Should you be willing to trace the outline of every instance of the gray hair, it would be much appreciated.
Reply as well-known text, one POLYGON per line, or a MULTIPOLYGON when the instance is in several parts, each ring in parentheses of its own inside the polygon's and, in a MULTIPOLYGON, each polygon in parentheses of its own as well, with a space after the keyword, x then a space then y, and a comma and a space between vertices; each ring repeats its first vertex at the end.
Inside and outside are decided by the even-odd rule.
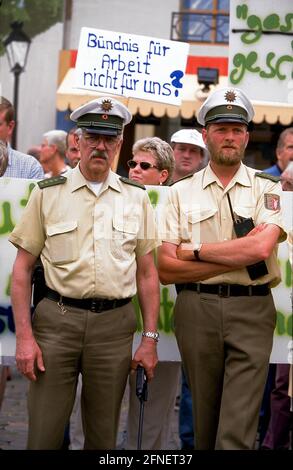
POLYGON ((64 158, 65 158, 66 146, 66 140, 67 134, 68 133, 63 130, 52 130, 43 134, 43 138, 47 140, 49 146, 50 145, 56 145, 59 154, 64 158))
POLYGON ((8 152, 6 144, 1 139, 0 141, 0 177, 3 176, 6 170, 8 163, 8 152))
POLYGON ((288 191, 293 191, 293 161, 291 161, 284 170, 281 175, 281 182, 283 190, 288 191))
POLYGON ((139 140, 135 142, 132 148, 132 152, 134 156, 140 151, 144 152, 148 152, 152 154, 156 161, 159 170, 168 170, 168 177, 164 183, 164 185, 168 185, 171 181, 175 165, 175 161, 172 147, 165 141, 157 137, 148 137, 139 140))
POLYGON ((280 149, 284 147, 285 145, 285 140, 288 135, 293 135, 293 127, 290 127, 281 132, 281 133, 278 140, 277 145, 277 149, 280 149))
POLYGON ((71 128, 68 132, 66 138, 66 149, 68 146, 68 142, 70 134, 71 135, 78 135, 76 136, 80 137, 82 133, 82 129, 75 126, 71 128))

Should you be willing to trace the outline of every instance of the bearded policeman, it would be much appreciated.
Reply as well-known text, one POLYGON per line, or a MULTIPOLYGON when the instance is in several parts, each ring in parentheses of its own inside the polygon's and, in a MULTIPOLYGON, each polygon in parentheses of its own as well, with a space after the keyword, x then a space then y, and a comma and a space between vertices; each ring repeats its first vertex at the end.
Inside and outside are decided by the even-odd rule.
POLYGON ((283 230, 280 203, 281 186, 274 177, 268 176, 244 165, 242 161, 249 137, 248 126, 254 114, 251 102, 241 90, 233 88, 222 88, 212 93, 203 104, 198 113, 198 122, 204 126, 202 136, 210 154, 210 162, 206 168, 172 186, 166 212, 166 235, 162 246, 159 250, 159 274, 162 283, 176 283, 179 291, 175 308, 175 332, 192 396, 194 416, 195 442, 197 449, 254 449, 259 414, 272 346, 276 315, 271 289, 280 282, 280 272, 277 260, 277 243, 287 238, 283 230))

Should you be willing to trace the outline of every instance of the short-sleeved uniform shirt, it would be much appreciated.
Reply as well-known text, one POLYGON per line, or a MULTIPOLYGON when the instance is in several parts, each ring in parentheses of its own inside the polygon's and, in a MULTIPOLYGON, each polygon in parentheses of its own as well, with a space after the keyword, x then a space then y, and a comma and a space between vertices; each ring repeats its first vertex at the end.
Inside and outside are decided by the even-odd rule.
POLYGON ((158 244, 154 213, 146 191, 136 186, 124 183, 118 175, 110 171, 107 179, 103 184, 97 197, 77 167, 67 174, 65 183, 43 188, 35 187, 20 222, 11 233, 9 240, 18 247, 21 247, 36 257, 40 255, 44 267, 46 283, 52 289, 64 296, 75 298, 92 298, 99 297, 111 299, 132 297, 136 292, 136 259, 152 251, 158 244))
MULTIPOLYGON (((175 183, 170 189, 169 198, 166 208, 164 221, 165 225, 165 233, 162 240, 179 245, 181 242, 202 243, 211 243, 222 242, 236 238, 233 227, 233 221, 227 195, 229 193, 234 216, 240 218, 252 218, 255 226, 263 223, 274 224, 282 228, 282 234, 279 241, 283 241, 287 237, 284 232, 280 204, 281 185, 266 178, 256 176, 257 170, 247 167, 241 163, 240 168, 225 189, 209 165, 205 168, 191 177, 175 183)), ((266 261, 269 274, 252 282, 246 269, 236 270, 213 277, 203 282, 209 284, 226 283, 230 284, 255 285, 269 282, 272 287, 280 283, 280 272, 277 261, 277 247, 266 261)))

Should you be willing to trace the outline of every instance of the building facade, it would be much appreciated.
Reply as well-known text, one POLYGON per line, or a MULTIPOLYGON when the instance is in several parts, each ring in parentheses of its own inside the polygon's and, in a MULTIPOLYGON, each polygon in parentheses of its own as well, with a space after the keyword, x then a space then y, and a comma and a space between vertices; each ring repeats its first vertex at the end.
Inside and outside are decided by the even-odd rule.
MULTIPOLYGON (((229 42, 229 0, 150 0, 146 2, 139 0, 64 0, 64 21, 53 26, 46 32, 33 39, 26 72, 22 74, 20 83, 18 145, 20 150, 26 151, 29 146, 39 143, 43 132, 56 127, 67 129, 72 125, 69 119, 70 110, 100 94, 75 91, 70 77, 74 68, 80 33, 83 26, 112 31, 189 42, 190 46, 184 85, 182 106, 178 107, 144 100, 129 100, 130 108, 134 115, 133 123, 127 129, 120 159, 123 166, 130 155, 132 143, 138 138, 148 135, 156 135, 168 141, 174 130, 184 127, 199 127, 196 118, 197 110, 214 86, 227 85, 229 42), (199 69, 206 74, 218 75, 218 83, 213 81, 208 85, 200 80, 199 69)), ((292 110, 257 105, 251 140, 247 150, 246 163, 261 169, 270 165, 274 158, 274 149, 279 133, 287 126, 292 125, 292 110)), ((12 100, 12 75, 9 71, 6 60, 3 56, 0 60, 1 74, 1 94, 12 100)))

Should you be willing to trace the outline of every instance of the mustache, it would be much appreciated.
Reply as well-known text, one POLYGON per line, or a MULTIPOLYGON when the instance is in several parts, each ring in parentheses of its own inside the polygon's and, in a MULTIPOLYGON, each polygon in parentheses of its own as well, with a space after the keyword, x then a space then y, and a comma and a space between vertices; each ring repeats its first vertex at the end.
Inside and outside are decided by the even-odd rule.
POLYGON ((107 158, 107 153, 105 151, 95 150, 90 154, 90 158, 95 157, 103 158, 103 159, 107 160, 108 156, 107 158))

